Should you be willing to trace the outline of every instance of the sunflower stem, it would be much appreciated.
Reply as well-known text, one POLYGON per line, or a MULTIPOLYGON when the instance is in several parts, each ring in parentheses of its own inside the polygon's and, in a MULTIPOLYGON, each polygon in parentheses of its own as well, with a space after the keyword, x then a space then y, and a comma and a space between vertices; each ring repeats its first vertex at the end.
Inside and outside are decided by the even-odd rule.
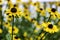
POLYGON ((12 40, 13 40, 13 33, 14 21, 14 16, 12 14, 13 19, 12 24, 12 40))

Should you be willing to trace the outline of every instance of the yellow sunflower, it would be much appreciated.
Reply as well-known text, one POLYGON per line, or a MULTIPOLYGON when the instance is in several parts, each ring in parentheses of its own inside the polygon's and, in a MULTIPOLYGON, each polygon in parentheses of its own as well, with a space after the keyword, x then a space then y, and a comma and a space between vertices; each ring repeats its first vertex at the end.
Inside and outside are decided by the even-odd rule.
POLYGON ((23 36, 26 37, 27 37, 27 32, 24 32, 23 36))
POLYGON ((60 14, 59 13, 56 15, 59 20, 60 18, 60 14))
POLYGON ((36 21, 34 24, 36 27, 36 28, 41 29, 42 28, 40 24, 36 21))
POLYGON ((60 8, 60 2, 55 2, 56 6, 59 6, 60 8))
POLYGON ((13 19, 12 15, 8 15, 7 17, 6 15, 6 20, 9 22, 11 22, 13 19))
POLYGON ((0 0, 0 10, 2 10, 2 6, 3 2, 4 1, 0 0))
POLYGON ((58 30, 57 26, 52 24, 49 22, 47 23, 42 23, 43 28, 44 26, 43 30, 50 33, 58 32, 58 30))
POLYGON ((50 19, 55 20, 57 17, 55 15, 51 15, 50 18, 50 19))
POLYGON ((23 4, 24 8, 28 8, 29 7, 28 3, 24 2, 21 3, 23 4))
POLYGON ((13 35, 13 40, 21 40, 21 38, 17 37, 19 36, 13 35))
POLYGON ((32 0, 29 0, 28 4, 31 5, 33 4, 32 0))
POLYGON ((54 8, 47 8, 47 10, 50 14, 51 15, 53 16, 51 17, 58 18, 59 20, 60 16, 59 12, 56 12, 58 11, 54 8))
POLYGON ((32 5, 39 8, 40 6, 40 2, 36 1, 38 2, 33 3, 32 5))
POLYGON ((30 40, 33 40, 32 36, 31 38, 30 36, 30 40))
POLYGON ((21 3, 21 0, 16 0, 17 5, 19 3, 21 3))
POLYGON ((0 33, 2 33, 3 32, 1 28, 0 29, 0 33))
POLYGON ((60 19, 57 23, 58 26, 60 26, 60 19))
POLYGON ((29 14, 27 13, 23 13, 22 15, 25 19, 30 20, 31 19, 29 14))
POLYGON ((0 5, 4 4, 3 3, 3 0, 0 0, 0 5))
POLYGON ((11 0, 7 0, 7 4, 9 7, 9 8, 14 5, 13 4, 11 1, 11 0))
POLYGON ((45 34, 46 33, 42 33, 38 36, 38 40, 41 40, 42 37, 42 40, 43 40, 43 38, 45 34))
POLYGON ((9 8, 11 9, 7 9, 5 13, 8 14, 15 16, 13 17, 17 16, 19 16, 17 17, 21 16, 21 12, 22 13, 20 8, 12 6, 12 7, 9 8))
POLYGON ((8 28, 12 25, 8 22, 5 22, 3 23, 4 27, 8 28))
POLYGON ((56 16, 58 14, 57 10, 54 8, 48 8, 45 10, 51 14, 51 15, 55 14, 56 16))
POLYGON ((30 20, 29 21, 33 23, 37 22, 36 21, 34 18, 30 18, 30 20))
POLYGON ((18 28, 14 26, 13 28, 11 27, 9 27, 8 31, 11 35, 13 31, 13 34, 17 34, 19 32, 18 28))
POLYGON ((49 4, 54 4, 56 2, 49 2, 49 4))
POLYGON ((36 10, 38 13, 39 11, 41 16, 45 16, 46 14, 45 15, 45 10, 42 8, 37 8, 36 10))

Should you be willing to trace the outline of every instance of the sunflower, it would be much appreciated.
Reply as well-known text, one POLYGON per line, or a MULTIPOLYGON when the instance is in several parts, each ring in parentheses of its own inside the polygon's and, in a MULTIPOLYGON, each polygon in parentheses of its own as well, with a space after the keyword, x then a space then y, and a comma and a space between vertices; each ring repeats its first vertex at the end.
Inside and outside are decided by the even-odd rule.
POLYGON ((1 22, 0 20, 0 24, 1 26, 1 22))
POLYGON ((9 8, 14 5, 13 4, 11 1, 11 0, 7 0, 7 4, 9 7, 9 8))
POLYGON ((54 18, 58 18, 59 20, 59 14, 60 16, 59 12, 56 12, 58 11, 54 8, 47 8, 47 10, 51 16, 52 15, 54 18))
POLYGON ((46 23, 48 22, 44 23, 42 23, 43 28, 44 26, 43 30, 50 33, 58 32, 58 30, 57 26, 50 23, 51 22, 46 23))
POLYGON ((54 4, 56 2, 47 2, 50 4, 54 4))
POLYGON ((13 19, 12 15, 8 15, 7 17, 6 15, 6 20, 9 22, 11 22, 13 19))
POLYGON ((29 21, 33 23, 37 22, 36 21, 34 18, 30 18, 30 20, 29 21))
POLYGON ((1 28, 0 29, 0 34, 3 32, 1 28))
POLYGON ((41 16, 45 16, 46 14, 45 15, 45 10, 42 8, 37 8, 36 11, 40 13, 41 16))
POLYGON ((50 19, 55 20, 57 17, 55 15, 51 15, 50 18, 50 19))
POLYGON ((25 19, 30 20, 31 19, 29 14, 27 13, 23 13, 22 15, 25 19))
POLYGON ((17 34, 19 32, 18 28, 14 26, 13 28, 11 27, 9 27, 8 31, 11 35, 13 31, 13 34, 17 34))
POLYGON ((5 22, 3 23, 4 27, 8 28, 12 25, 8 22, 5 22))
POLYGON ((35 29, 34 32, 35 33, 37 33, 39 31, 35 29))
POLYGON ((55 15, 59 14, 58 13, 56 9, 54 8, 47 8, 46 11, 50 13, 52 16, 54 14, 55 15))
POLYGON ((38 2, 33 3, 32 5, 39 8, 40 6, 40 2, 36 1, 38 2))
POLYGON ((22 12, 21 12, 20 8, 12 6, 12 7, 9 8, 11 9, 7 9, 5 13, 8 14, 15 16, 14 17, 18 16, 19 17, 20 16, 22 12))
POLYGON ((28 4, 31 5, 33 4, 32 0, 29 0, 28 4))
POLYGON ((58 20, 57 25, 60 26, 60 20, 58 20))
POLYGON ((3 3, 3 0, 0 0, 0 5, 4 4, 3 3))
POLYGON ((21 0, 16 0, 16 3, 21 3, 21 0))
POLYGON ((21 40, 18 36, 14 35, 13 36, 13 40, 21 40))
POLYGON ((40 24, 36 21, 34 24, 36 27, 36 28, 41 29, 42 28, 40 24))
POLYGON ((57 2, 55 3, 57 7, 58 5, 60 8, 60 2, 57 2))
POLYGON ((24 32, 23 36, 26 37, 27 37, 27 32, 24 32))
POLYGON ((41 33, 38 37, 38 40, 44 40, 42 38, 44 37, 45 33, 41 33))
POLYGON ((33 40, 32 36, 31 38, 30 36, 30 40, 33 40))
POLYGON ((21 3, 23 4, 24 8, 28 8, 29 7, 28 3, 24 2, 21 3))

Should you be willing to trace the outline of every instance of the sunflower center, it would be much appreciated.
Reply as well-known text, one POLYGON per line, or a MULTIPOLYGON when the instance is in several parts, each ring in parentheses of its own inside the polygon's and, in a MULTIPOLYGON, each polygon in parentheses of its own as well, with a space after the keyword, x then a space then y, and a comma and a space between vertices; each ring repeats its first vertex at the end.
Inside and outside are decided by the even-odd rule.
POLYGON ((51 11, 54 12, 57 10, 54 8, 53 7, 51 11))
POLYGON ((29 16, 27 14, 24 16, 29 16))
POLYGON ((9 1, 11 0, 6 0, 9 1))
POLYGON ((18 39, 17 35, 15 38, 16 39, 18 39))
POLYGON ((16 30, 14 29, 13 27, 12 31, 16 30))
POLYGON ((17 9, 16 8, 12 8, 11 11, 12 13, 16 13, 17 11, 17 9))
POLYGON ((41 11, 44 9, 40 8, 41 11))
POLYGON ((49 23, 48 28, 52 29, 54 27, 52 26, 54 25, 50 24, 49 23))
POLYGON ((14 7, 16 7, 16 4, 14 4, 14 7))
POLYGON ((33 4, 36 5, 36 3, 33 4))
POLYGON ((60 7, 60 4, 59 5, 60 7))
POLYGON ((6 24, 8 24, 7 22, 6 24))

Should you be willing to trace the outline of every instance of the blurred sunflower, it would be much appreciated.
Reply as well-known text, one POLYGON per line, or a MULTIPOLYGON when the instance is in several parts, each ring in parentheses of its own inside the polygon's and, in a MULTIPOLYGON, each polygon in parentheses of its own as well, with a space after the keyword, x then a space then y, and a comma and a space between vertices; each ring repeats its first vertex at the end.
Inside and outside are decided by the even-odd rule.
POLYGON ((36 21, 34 18, 30 18, 30 20, 29 21, 33 23, 37 22, 36 21))
POLYGON ((8 15, 7 17, 6 15, 6 20, 9 22, 11 22, 13 19, 12 15, 8 15))
POLYGON ((0 27, 0 35, 3 31, 0 27))
POLYGON ((21 0, 16 0, 16 2, 17 4, 22 3, 21 0))
POLYGON ((31 38, 30 36, 30 40, 33 40, 32 36, 31 38))
POLYGON ((50 17, 54 17, 56 20, 56 18, 60 19, 60 15, 58 11, 57 13, 57 10, 54 8, 47 8, 47 11, 51 14, 49 15, 53 15, 50 17))
POLYGON ((3 26, 4 24, 4 27, 8 28, 12 25, 8 22, 4 22, 3 26))
POLYGON ((29 7, 28 3, 24 2, 21 3, 23 4, 24 8, 28 8, 29 7))
POLYGON ((50 13, 52 15, 57 15, 58 13, 56 9, 54 8, 47 8, 46 11, 50 13))
POLYGON ((49 22, 47 23, 42 23, 43 28, 44 26, 43 30, 50 33, 58 32, 59 29, 58 29, 56 25, 54 25, 49 22))
POLYGON ((60 20, 57 21, 59 22, 55 23, 59 26, 60 26, 60 20))
POLYGON ((44 40, 42 38, 44 37, 45 33, 41 33, 38 37, 38 40, 44 40))
POLYGON ((0 0, 0 5, 4 4, 3 3, 3 0, 0 0))
POLYGON ((50 4, 55 4, 55 2, 47 2, 50 4))
POLYGON ((40 24, 36 21, 34 24, 36 27, 36 28, 41 29, 42 28, 40 24))
POLYGON ((36 1, 38 2, 33 3, 32 5, 39 8, 40 6, 40 2, 36 1))
POLYGON ((13 4, 11 1, 11 0, 7 0, 7 4, 9 7, 9 8, 14 5, 13 4))
POLYGON ((47 10, 46 8, 47 12, 52 13, 53 11, 53 15, 56 11, 56 9, 54 8, 47 8, 47 10))
POLYGON ((45 10, 42 8, 37 8, 36 11, 40 13, 41 16, 45 16, 46 14, 45 15, 45 10))
POLYGON ((13 40, 21 40, 18 36, 14 35, 13 36, 13 40))
POLYGON ((60 2, 55 2, 56 6, 60 7, 60 2))
POLYGON ((13 34, 17 34, 19 31, 19 30, 15 25, 12 29, 12 27, 9 27, 8 31, 11 35, 12 33, 13 31, 13 34))
POLYGON ((4 1, 0 0, 0 10, 2 10, 2 6, 3 2, 4 1))
POLYGON ((51 15, 50 18, 50 19, 55 20, 57 17, 55 15, 51 15))
POLYGON ((20 8, 19 8, 14 5, 12 6, 8 9, 7 9, 5 13, 8 14, 15 16, 14 17, 18 16, 18 18, 21 14, 22 13, 20 8))
POLYGON ((27 13, 23 13, 22 15, 25 19, 30 20, 31 19, 29 14, 27 13))
POLYGON ((23 36, 26 37, 27 37, 27 32, 24 32, 23 36))

